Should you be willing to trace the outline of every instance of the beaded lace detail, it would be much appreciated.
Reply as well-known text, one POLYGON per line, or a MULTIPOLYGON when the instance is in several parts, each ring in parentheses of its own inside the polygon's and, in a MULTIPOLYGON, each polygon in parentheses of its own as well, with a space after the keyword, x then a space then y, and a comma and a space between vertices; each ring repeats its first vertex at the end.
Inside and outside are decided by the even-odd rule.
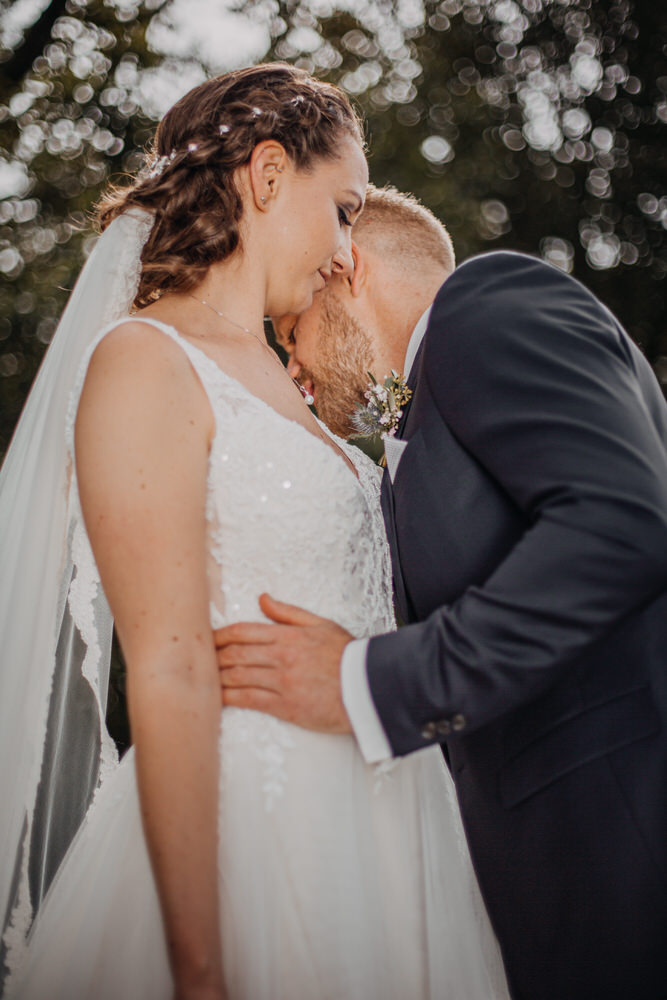
MULTIPOLYGON (((207 500, 209 553, 210 619, 214 629, 239 620, 264 620, 257 599, 263 591, 336 621, 358 638, 393 629, 391 570, 380 505, 380 477, 378 468, 357 449, 338 438, 333 438, 357 469, 358 479, 340 456, 301 425, 279 414, 166 324, 150 321, 184 349, 206 392, 214 415, 216 430, 209 457, 207 500)), ((233 765, 236 749, 249 744, 262 765, 265 809, 276 807, 288 780, 288 756, 293 744, 289 726, 260 712, 228 708, 223 712, 221 730, 222 778, 233 765)), ((76 576, 70 594, 70 610, 89 647, 88 657, 95 657, 95 641, 91 633, 92 605, 100 581, 83 526, 76 538, 76 576)), ((76 409, 91 354, 112 326, 102 331, 84 360, 71 401, 67 424, 68 444, 73 455, 73 431, 76 409)))

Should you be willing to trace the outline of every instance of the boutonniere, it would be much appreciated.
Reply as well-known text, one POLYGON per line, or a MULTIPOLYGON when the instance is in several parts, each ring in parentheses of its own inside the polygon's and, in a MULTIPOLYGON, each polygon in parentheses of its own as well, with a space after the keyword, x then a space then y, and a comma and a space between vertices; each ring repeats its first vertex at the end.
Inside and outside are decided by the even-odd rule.
POLYGON ((403 408, 412 396, 412 390, 408 387, 405 377, 393 370, 380 384, 369 372, 370 383, 365 393, 366 405, 357 402, 355 412, 352 416, 352 422, 357 434, 356 440, 363 449, 372 452, 378 449, 383 453, 379 463, 384 465, 384 447, 382 443, 386 437, 394 437, 403 413, 403 408))

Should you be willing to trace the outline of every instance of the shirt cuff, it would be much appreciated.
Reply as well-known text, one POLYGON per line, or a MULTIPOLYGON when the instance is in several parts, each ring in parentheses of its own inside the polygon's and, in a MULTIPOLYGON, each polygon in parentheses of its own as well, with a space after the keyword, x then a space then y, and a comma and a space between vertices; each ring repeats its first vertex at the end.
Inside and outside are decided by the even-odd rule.
POLYGON ((367 763, 375 763, 392 757, 392 751, 373 702, 368 682, 366 668, 366 655, 369 639, 352 640, 344 650, 341 662, 341 679, 342 699, 362 754, 367 763))

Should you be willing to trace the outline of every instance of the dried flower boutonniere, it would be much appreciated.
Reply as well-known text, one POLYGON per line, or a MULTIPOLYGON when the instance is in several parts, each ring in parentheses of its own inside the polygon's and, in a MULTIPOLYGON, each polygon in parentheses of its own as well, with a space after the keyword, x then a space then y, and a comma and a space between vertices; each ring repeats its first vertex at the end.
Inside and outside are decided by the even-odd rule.
MULTIPOLYGON (((380 384, 369 372, 370 384, 365 394, 366 406, 357 402, 355 412, 352 416, 352 422, 359 440, 372 446, 380 444, 388 436, 394 436, 402 416, 403 408, 412 395, 412 391, 407 385, 405 377, 393 370, 380 384)), ((384 464, 384 454, 379 464, 384 464)), ((382 445, 380 451, 385 452, 382 445)))

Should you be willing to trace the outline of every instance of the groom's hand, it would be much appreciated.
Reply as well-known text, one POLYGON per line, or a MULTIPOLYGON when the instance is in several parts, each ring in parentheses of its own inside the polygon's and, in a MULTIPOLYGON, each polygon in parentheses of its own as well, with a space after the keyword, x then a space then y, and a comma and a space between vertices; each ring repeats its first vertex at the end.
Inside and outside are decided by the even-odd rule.
POLYGON ((335 623, 294 606, 276 601, 264 593, 259 600, 262 612, 276 624, 250 623, 236 623, 215 631, 214 635, 221 680, 223 705, 262 711, 308 729, 331 733, 348 733, 352 731, 342 700, 340 678, 340 663, 344 648, 353 636, 335 623))

